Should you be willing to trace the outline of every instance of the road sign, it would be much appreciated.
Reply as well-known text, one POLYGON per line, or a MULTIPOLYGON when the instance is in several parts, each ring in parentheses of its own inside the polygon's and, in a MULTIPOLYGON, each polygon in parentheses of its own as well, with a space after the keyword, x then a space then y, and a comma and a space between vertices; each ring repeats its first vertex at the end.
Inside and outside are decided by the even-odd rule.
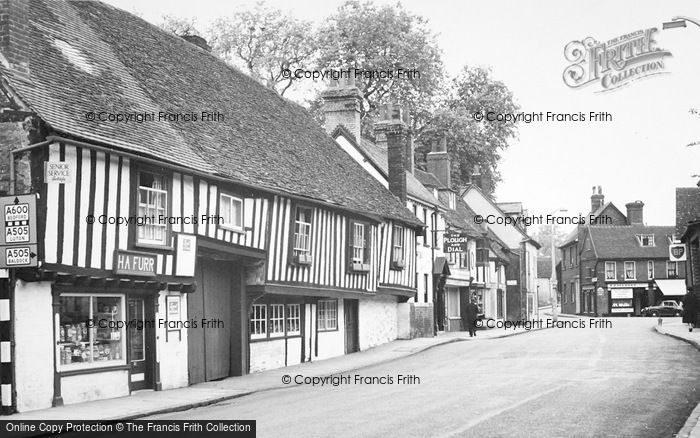
POLYGON ((23 195, 0 197, 0 268, 26 267, 37 266, 37 242, 36 195, 23 195))

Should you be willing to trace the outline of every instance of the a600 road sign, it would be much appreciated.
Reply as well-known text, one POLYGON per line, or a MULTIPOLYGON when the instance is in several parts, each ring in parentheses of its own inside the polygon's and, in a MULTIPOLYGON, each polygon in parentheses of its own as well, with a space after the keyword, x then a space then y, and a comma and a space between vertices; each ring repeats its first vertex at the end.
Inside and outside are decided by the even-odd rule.
POLYGON ((24 267, 37 266, 37 235, 36 212, 36 195, 26 195, 0 197, 0 268, 24 267))

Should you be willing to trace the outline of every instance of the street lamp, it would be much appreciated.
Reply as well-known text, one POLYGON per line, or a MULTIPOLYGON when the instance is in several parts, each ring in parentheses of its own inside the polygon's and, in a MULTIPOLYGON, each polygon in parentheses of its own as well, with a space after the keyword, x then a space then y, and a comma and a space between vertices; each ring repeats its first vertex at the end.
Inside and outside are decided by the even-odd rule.
POLYGON ((682 27, 687 27, 686 22, 690 22, 700 27, 700 21, 687 17, 683 16, 672 17, 672 20, 668 22, 664 22, 662 26, 664 30, 666 29, 682 27))
MULTIPOLYGON (((555 223, 554 219, 550 225, 551 241, 551 266, 550 289, 550 302, 552 306, 552 317, 553 321, 557 321, 557 309, 558 303, 556 291, 555 287, 556 283, 556 271, 555 242, 554 244, 555 236, 555 223)), ((559 208, 550 213, 551 216, 553 216, 557 213, 565 213, 569 210, 563 208, 559 208)))

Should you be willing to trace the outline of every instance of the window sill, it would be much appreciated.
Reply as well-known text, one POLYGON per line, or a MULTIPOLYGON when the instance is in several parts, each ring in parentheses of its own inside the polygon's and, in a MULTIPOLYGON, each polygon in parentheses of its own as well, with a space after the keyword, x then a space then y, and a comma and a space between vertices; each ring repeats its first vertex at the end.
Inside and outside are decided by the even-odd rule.
POLYGON ((244 229, 245 228, 226 225, 218 225, 218 228, 225 231, 230 231, 235 233, 244 234, 245 234, 246 230, 244 229))
POLYGON ((370 271, 370 265, 366 263, 352 263, 350 269, 351 272, 360 273, 366 273, 370 271))
POLYGON ((96 373, 116 371, 127 370, 131 369, 130 365, 123 362, 120 363, 100 366, 83 367, 64 369, 59 371, 60 377, 67 377, 77 375, 89 374, 96 373))
POLYGON ((133 246, 139 248, 154 249, 166 251, 173 251, 174 247, 170 245, 161 245, 149 243, 145 243, 135 242, 133 246))
POLYGON ((304 254, 302 255, 298 255, 293 257, 293 259, 292 263, 296 265, 304 266, 308 266, 312 264, 312 256, 309 254, 304 254))
POLYGON ((403 261, 392 261, 391 264, 390 268, 393 270, 397 270, 399 271, 404 269, 405 267, 405 262, 403 261))

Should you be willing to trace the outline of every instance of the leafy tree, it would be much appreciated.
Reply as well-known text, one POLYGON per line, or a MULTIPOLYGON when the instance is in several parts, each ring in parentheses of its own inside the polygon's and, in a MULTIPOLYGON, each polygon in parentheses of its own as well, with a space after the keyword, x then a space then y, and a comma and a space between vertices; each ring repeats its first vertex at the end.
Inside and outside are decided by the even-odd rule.
POLYGON ((253 10, 239 10, 230 17, 216 20, 208 31, 208 39, 215 54, 235 66, 247 72, 267 86, 282 95, 298 80, 292 75, 286 75, 284 70, 309 69, 317 49, 311 23, 294 18, 278 9, 269 7, 260 1, 253 10))
POLYGON ((169 15, 163 15, 161 22, 158 26, 162 29, 180 36, 195 35, 200 35, 200 33, 196 27, 196 20, 192 18, 177 17, 169 15))
POLYGON ((529 232, 530 236, 536 241, 541 244, 541 247, 538 251, 538 257, 550 257, 551 253, 551 247, 552 237, 554 237, 555 249, 556 251, 556 245, 561 244, 568 233, 559 227, 554 226, 554 236, 552 233, 552 227, 548 225, 541 225, 533 232, 529 232))
POLYGON ((368 1, 349 0, 342 4, 335 13, 328 17, 320 27, 318 34, 319 55, 317 65, 320 70, 352 68, 366 72, 394 72, 393 78, 373 75, 357 78, 357 84, 364 97, 361 112, 365 129, 370 127, 380 105, 392 101, 399 101, 409 106, 414 117, 414 125, 418 126, 427 120, 442 89, 444 73, 440 50, 424 18, 410 13, 399 2, 395 5, 377 5, 368 1), (398 78, 397 69, 416 70, 418 74, 398 78))
POLYGON ((465 66, 458 76, 451 81, 451 88, 442 108, 434 113, 427 124, 419 130, 419 141, 421 145, 417 147, 417 159, 419 167, 424 167, 426 155, 430 150, 430 145, 444 134, 447 139, 447 148, 450 155, 452 167, 452 180, 454 188, 460 188, 471 182, 471 176, 476 173, 480 173, 486 193, 491 195, 500 179, 498 165, 502 151, 506 149, 510 140, 517 137, 517 124, 513 122, 491 122, 483 120, 476 120, 474 114, 485 115, 489 112, 504 114, 519 112, 519 107, 515 102, 511 91, 501 82, 493 79, 488 69, 478 67, 474 68, 465 66))

